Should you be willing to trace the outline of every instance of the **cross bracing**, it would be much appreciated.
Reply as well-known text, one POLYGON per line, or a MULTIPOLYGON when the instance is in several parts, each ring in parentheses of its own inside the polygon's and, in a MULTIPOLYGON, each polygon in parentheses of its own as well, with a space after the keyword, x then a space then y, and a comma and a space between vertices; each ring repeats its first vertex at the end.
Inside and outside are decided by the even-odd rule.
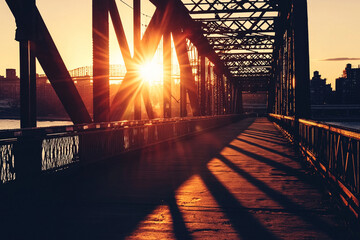
POLYGON ((271 73, 271 68, 273 60, 273 51, 275 43, 275 22, 279 14, 278 0, 228 0, 224 1, 218 0, 182 0, 182 1, 195 21, 199 22, 206 38, 225 65, 229 70, 233 77, 239 81, 244 81, 248 78, 250 82, 256 76, 257 82, 262 79, 266 84, 271 73))

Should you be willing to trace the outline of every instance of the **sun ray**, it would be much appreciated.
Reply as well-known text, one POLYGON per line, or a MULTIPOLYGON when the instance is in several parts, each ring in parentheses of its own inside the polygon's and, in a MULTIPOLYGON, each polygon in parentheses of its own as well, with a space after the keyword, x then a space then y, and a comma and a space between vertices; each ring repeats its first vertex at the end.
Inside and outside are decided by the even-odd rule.
POLYGON ((163 83, 162 82, 163 72, 162 66, 159 64, 153 61, 149 62, 147 62, 139 66, 139 69, 140 75, 144 83, 149 84, 147 85, 152 86, 163 83))

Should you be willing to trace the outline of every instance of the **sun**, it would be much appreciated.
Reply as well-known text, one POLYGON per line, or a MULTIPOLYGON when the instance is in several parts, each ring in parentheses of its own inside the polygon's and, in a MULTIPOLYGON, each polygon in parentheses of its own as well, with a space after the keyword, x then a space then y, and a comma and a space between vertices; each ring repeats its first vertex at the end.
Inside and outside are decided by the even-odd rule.
POLYGON ((154 85, 159 84, 162 82, 163 72, 162 65, 158 64, 154 62, 148 62, 143 64, 139 66, 140 76, 142 80, 143 81, 151 86, 154 85))

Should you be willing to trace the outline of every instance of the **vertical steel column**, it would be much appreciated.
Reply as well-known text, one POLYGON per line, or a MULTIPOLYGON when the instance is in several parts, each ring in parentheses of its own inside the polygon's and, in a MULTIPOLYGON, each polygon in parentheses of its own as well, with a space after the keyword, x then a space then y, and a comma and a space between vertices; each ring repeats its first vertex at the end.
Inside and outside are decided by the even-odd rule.
POLYGON ((108 9, 108 0, 93 0, 93 60, 93 102, 94 122, 104 122, 109 121, 110 106, 109 91, 109 32, 108 9))
POLYGON ((238 86, 234 85, 234 107, 233 114, 237 114, 238 112, 239 107, 238 100, 239 102, 238 92, 239 88, 238 90, 238 86))
POLYGON ((237 102, 239 107, 238 107, 237 111, 239 111, 236 113, 243 113, 243 104, 242 93, 241 89, 238 89, 238 97, 237 102))
POLYGON ((222 96, 221 85, 222 77, 222 73, 220 72, 218 72, 217 76, 218 82, 217 86, 218 92, 218 104, 217 102, 218 108, 218 115, 221 115, 222 113, 222 98, 221 100, 222 96))
POLYGON ((283 77, 282 76, 283 72, 282 67, 283 69, 283 48, 280 48, 279 53, 278 63, 277 80, 277 114, 283 115, 282 106, 283 102, 282 101, 282 81, 283 77))
POLYGON ((21 40, 19 44, 20 48, 20 106, 21 128, 36 127, 36 78, 35 57, 33 53, 33 42, 29 40, 21 40))
POLYGON ((233 114, 237 114, 238 112, 238 107, 239 109, 238 102, 238 88, 235 84, 234 89, 234 110, 233 114))
POLYGON ((209 88, 210 86, 209 91, 210 98, 209 105, 209 113, 210 115, 214 115, 213 107, 214 103, 214 96, 213 87, 212 82, 213 84, 212 77, 211 65, 209 62, 208 68, 208 72, 209 88))
POLYGON ((220 78, 221 80, 220 74, 216 74, 216 105, 217 107, 216 114, 219 115, 221 114, 221 95, 220 82, 220 78))
POLYGON ((267 100, 267 112, 270 113, 274 113, 275 99, 275 90, 276 86, 275 83, 276 79, 276 75, 274 73, 270 78, 269 82, 269 86, 267 100))
POLYGON ((185 84, 187 76, 187 73, 180 68, 180 117, 186 117, 187 115, 187 99, 186 88, 185 84))
POLYGON ((214 114, 217 115, 219 114, 218 101, 218 78, 217 74, 214 74, 214 114))
POLYGON ((224 97, 224 113, 227 113, 227 104, 228 100, 227 95, 227 82, 226 80, 228 79, 224 79, 223 83, 223 87, 224 95, 223 93, 224 97))
POLYGON ((232 88, 231 93, 232 94, 231 97, 232 98, 231 111, 232 114, 235 113, 235 84, 232 84, 232 88))
POLYGON ((206 56, 202 55, 200 57, 200 90, 201 94, 200 99, 200 103, 201 115, 204 116, 206 115, 206 89, 205 84, 206 86, 205 66, 205 57, 206 56))
POLYGON ((225 79, 223 75, 220 83, 221 85, 221 92, 222 90, 221 99, 222 99, 221 101, 221 105, 222 107, 221 108, 222 114, 225 114, 225 106, 226 100, 225 96, 226 98, 225 85, 224 87, 225 79))
MULTIPOLYGON (((140 56, 141 48, 140 50, 141 42, 141 5, 140 0, 133 0, 133 10, 134 36, 134 56, 140 56)), ((140 120, 141 118, 141 89, 135 93, 134 108, 134 119, 136 120, 140 120)), ((141 64, 140 59, 135 59, 135 63, 137 64, 141 64)))
POLYGON ((221 75, 220 82, 220 86, 221 94, 220 99, 221 97, 221 113, 222 115, 226 113, 224 113, 225 103, 224 105, 225 101, 225 97, 224 82, 224 75, 221 75))
POLYGON ((236 113, 236 101, 237 97, 236 95, 237 89, 235 83, 233 86, 233 105, 232 114, 236 113))
POLYGON ((20 122, 21 128, 36 127, 36 71, 34 47, 35 47, 33 39, 36 37, 36 29, 35 0, 30 1, 23 1, 24 6, 22 15, 18 22, 18 27, 17 31, 16 38, 19 42, 20 54, 20 117, 21 121, 20 122))
POLYGON ((163 35, 163 104, 164 118, 170 118, 171 116, 171 35, 170 30, 166 29, 163 35))
POLYGON ((226 115, 228 112, 229 99, 228 96, 228 82, 227 78, 224 82, 225 94, 224 93, 225 101, 225 108, 224 106, 225 110, 226 115))
POLYGON ((229 81, 227 81, 226 88, 227 88, 226 91, 226 97, 227 101, 226 112, 228 115, 230 108, 230 100, 229 96, 230 92, 230 85, 229 81))
POLYGON ((234 97, 233 90, 234 92, 234 88, 231 82, 229 80, 229 89, 230 87, 229 95, 230 93, 229 99, 230 97, 229 105, 229 109, 228 113, 233 113, 234 100, 233 95, 234 97))
POLYGON ((231 113, 232 103, 232 94, 231 96, 232 92, 232 86, 230 81, 228 81, 228 100, 229 98, 228 107, 228 113, 231 113))
POLYGON ((294 28, 294 36, 295 68, 295 118, 310 118, 310 86, 309 63, 309 53, 308 30, 307 0, 294 0, 293 2, 294 20, 293 24, 294 28))
MULTIPOLYGON (((288 1, 280 1, 279 4, 279 17, 275 20, 274 25, 275 30, 274 55, 274 69, 275 69, 273 78, 274 96, 274 113, 278 114, 282 114, 281 109, 281 102, 282 70, 282 65, 283 59, 282 61, 283 53, 282 55, 283 49, 283 39, 285 31, 286 26, 288 25, 288 21, 287 17, 289 12, 289 8, 290 2, 288 1)), ((269 102, 269 106, 270 104, 272 102, 269 102)), ((271 88, 271 81, 270 86, 271 88)))
POLYGON ((30 77, 30 123, 32 127, 36 127, 37 125, 37 93, 36 74, 36 59, 35 48, 35 44, 32 40, 30 43, 30 73, 29 71, 30 77))
POLYGON ((198 98, 196 84, 192 72, 192 68, 190 64, 188 53, 186 38, 184 34, 176 28, 174 32, 173 30, 173 35, 175 44, 175 48, 180 68, 180 116, 182 117, 187 116, 186 108, 187 108, 187 92, 189 97, 190 103, 192 110, 194 116, 199 116, 200 112, 199 102, 198 98))
POLYGON ((205 68, 207 69, 206 80, 206 114, 210 116, 212 114, 211 111, 211 82, 210 77, 211 79, 210 69, 209 65, 205 68))
POLYGON ((218 104, 217 102, 218 108, 218 115, 222 115, 222 92, 221 85, 222 77, 223 77, 220 71, 218 75, 217 73, 217 78, 218 82, 217 87, 218 95, 217 93, 218 99, 218 104))
MULTIPOLYGON (((279 22, 279 18, 277 19, 276 19, 274 23, 275 34, 274 45, 273 56, 274 62, 273 60, 272 67, 273 71, 271 76, 269 80, 269 88, 268 93, 267 112, 269 113, 277 113, 277 93, 278 95, 277 88, 277 83, 279 72, 279 57, 280 59, 279 51, 281 40, 281 35, 283 34, 281 26, 279 22)), ((279 12, 280 17, 282 17, 282 15, 281 11, 280 9, 280 14, 279 12)), ((281 5, 279 5, 279 8, 281 9, 281 5)))

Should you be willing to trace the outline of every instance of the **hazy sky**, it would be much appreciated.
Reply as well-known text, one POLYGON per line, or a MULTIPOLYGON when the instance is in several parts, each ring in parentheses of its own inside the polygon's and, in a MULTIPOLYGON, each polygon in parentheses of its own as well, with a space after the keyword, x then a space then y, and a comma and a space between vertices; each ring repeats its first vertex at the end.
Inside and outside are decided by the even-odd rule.
MULTIPOLYGON (((334 83, 336 78, 340 76, 347 63, 351 63, 356 67, 360 64, 360 60, 349 60, 325 61, 329 59, 360 58, 360 33, 359 29, 360 19, 360 0, 308 0, 309 12, 310 55, 311 75, 313 71, 318 70, 323 77, 327 78, 329 82, 334 83)), ((37 5, 60 52, 69 70, 82 66, 91 65, 92 59, 91 47, 92 43, 91 36, 91 0, 64 0, 60 1, 50 0, 37 0, 37 5)), ((18 68, 18 44, 14 39, 16 26, 12 15, 5 2, 6 1, 0 0, 0 75, 4 75, 6 68, 18 68)), ((128 38, 132 42, 132 16, 131 9, 126 6, 119 0, 117 2, 123 22, 127 28, 128 38)), ((119 58, 120 52, 111 28, 111 63, 120 63, 119 58)), ((142 12, 151 15, 155 9, 147 1, 142 0, 143 6, 142 12)), ((142 19, 145 24, 149 21, 148 17, 142 15, 142 19)), ((133 0, 123 0, 131 5, 133 0)), ((43 71, 38 68, 38 72, 43 71)))
POLYGON ((308 0, 309 20, 310 61, 311 73, 311 77, 313 71, 318 70, 323 77, 327 78, 329 82, 331 82, 334 88, 335 79, 340 76, 347 63, 352 63, 356 68, 360 63, 360 33, 359 29, 360 19, 360 0, 308 0), (339 58, 358 58, 358 60, 348 61, 350 60, 336 61, 323 61, 327 59, 336 59, 339 58))

